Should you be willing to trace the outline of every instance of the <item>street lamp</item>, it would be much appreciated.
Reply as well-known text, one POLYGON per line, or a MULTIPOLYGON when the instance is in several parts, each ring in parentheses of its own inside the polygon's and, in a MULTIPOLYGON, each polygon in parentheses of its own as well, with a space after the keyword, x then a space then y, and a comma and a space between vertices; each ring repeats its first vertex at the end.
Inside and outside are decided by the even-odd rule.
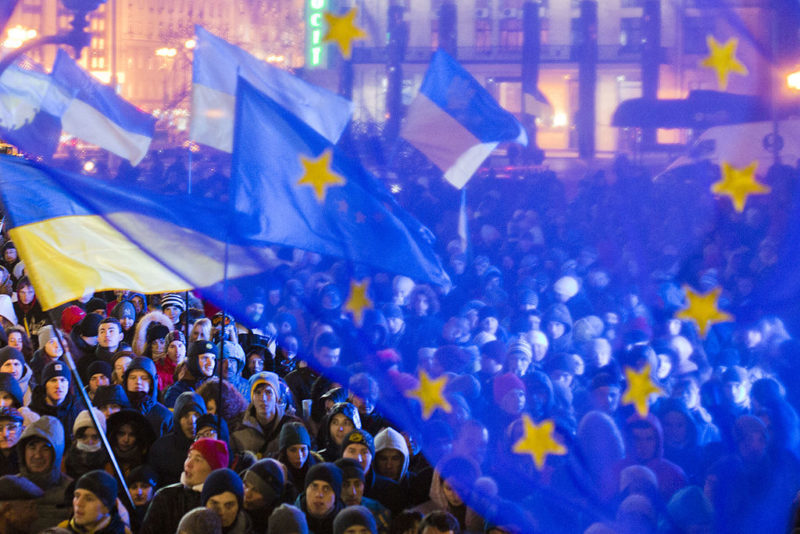
POLYGON ((21 47, 25 42, 36 38, 38 32, 34 29, 23 28, 20 24, 14 27, 7 30, 7 38, 2 44, 3 47, 9 49, 16 49, 21 47))
POLYGON ((70 23, 71 27, 69 31, 57 35, 45 36, 31 40, 27 32, 25 41, 20 42, 18 47, 9 47, 15 49, 6 55, 0 62, 0 74, 20 57, 30 50, 43 45, 52 44, 58 45, 62 44, 70 46, 74 49, 76 58, 80 57, 81 51, 91 43, 91 33, 86 31, 89 24, 88 15, 107 0, 60 0, 64 7, 73 13, 73 18, 70 23))

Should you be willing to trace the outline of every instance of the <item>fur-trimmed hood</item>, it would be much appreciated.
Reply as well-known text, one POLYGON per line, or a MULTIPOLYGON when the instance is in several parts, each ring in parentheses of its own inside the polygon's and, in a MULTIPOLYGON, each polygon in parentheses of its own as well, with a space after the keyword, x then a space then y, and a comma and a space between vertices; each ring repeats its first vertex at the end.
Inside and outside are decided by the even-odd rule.
POLYGON ((174 330, 174 326, 171 320, 164 314, 158 311, 151 311, 144 315, 137 325, 135 331, 133 339, 132 348, 136 355, 143 356, 146 348, 146 336, 148 327, 154 323, 160 323, 166 327, 170 331, 174 330))

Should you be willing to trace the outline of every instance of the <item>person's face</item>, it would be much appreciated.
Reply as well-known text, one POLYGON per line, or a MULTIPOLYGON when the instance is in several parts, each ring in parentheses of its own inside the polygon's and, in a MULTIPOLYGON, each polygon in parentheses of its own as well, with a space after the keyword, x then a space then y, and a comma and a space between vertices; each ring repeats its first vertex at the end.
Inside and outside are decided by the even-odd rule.
POLYGON ((86 428, 83 432, 82 437, 78 440, 88 446, 95 447, 99 445, 100 441, 100 436, 95 428, 86 428))
POLYGON ((117 358, 114 364, 114 373, 116 376, 121 378, 124 374, 127 368, 132 360, 131 358, 126 356, 121 357, 117 358))
POLYGON ((253 302, 246 307, 245 311, 246 315, 256 322, 260 320, 264 312, 265 307, 263 303, 259 302, 253 302))
POLYGON ((52 470, 55 455, 53 450, 49 443, 42 439, 33 439, 26 443, 24 450, 24 460, 28 470, 33 474, 48 473, 52 470))
POLYGON ((340 357, 341 349, 322 346, 315 350, 315 357, 319 363, 324 368, 329 368, 337 365, 340 357))
POLYGON ((611 358, 611 345, 605 338, 598 338, 593 341, 591 353, 590 353, 595 365, 598 367, 602 367, 608 364, 611 358))
POLYGON ((346 436, 355 428, 352 421, 348 417, 341 413, 334 415, 330 422, 329 429, 331 437, 337 446, 341 446, 346 436))
POLYGON ((108 377, 101 373, 96 373, 90 377, 89 383, 90 389, 92 393, 96 392, 97 388, 100 386, 110 385, 110 381, 108 377))
POLYGON ((226 491, 220 494, 210 497, 206 504, 206 508, 213 510, 221 518, 223 528, 227 528, 232 526, 236 520, 239 511, 238 500, 235 494, 229 491, 226 491))
POLYGON ((119 326, 113 323, 104 323, 99 326, 98 333, 98 344, 102 347, 111 350, 111 351, 116 350, 123 336, 119 327, 119 326))
POLYGON ((129 486, 129 490, 135 506, 144 506, 149 502, 153 495, 153 487, 143 482, 136 482, 129 486))
POLYGON ((296 469, 301 469, 307 460, 309 453, 308 447, 304 444, 291 445, 286 450, 287 458, 292 467, 296 469))
POLYGON ((138 392, 149 393, 151 386, 151 377, 146 371, 139 369, 135 369, 129 373, 127 381, 127 390, 130 392, 138 392))
POLYGON ((513 352, 508 355, 508 370, 520 377, 525 375, 531 363, 532 359, 533 358, 522 352, 513 352))
POLYGON ((376 454, 375 465, 377 473, 396 481, 399 480, 404 464, 404 455, 400 451, 393 449, 384 449, 376 454))
POLYGON ((144 303, 143 299, 139 296, 138 295, 131 298, 131 301, 138 316, 144 309, 144 303))
POLYGON ((263 359, 257 354, 253 354, 248 357, 248 367, 251 373, 257 373, 263 371, 264 363, 263 359))
POLYGON ((248 481, 244 481, 244 494, 243 505, 245 510, 253 511, 264 508, 269 504, 264 496, 248 481))
POLYGON ((573 379, 573 375, 567 371, 561 370, 553 370, 550 374, 551 381, 554 383, 559 382, 564 386, 568 388, 571 384, 573 379))
POLYGON ((360 505, 363 497, 364 489, 364 483, 358 478, 343 479, 342 492, 341 497, 346 506, 360 505))
POLYGON ((167 306, 163 308, 164 314, 171 320, 174 325, 179 322, 181 311, 179 307, 173 306, 167 306))
POLYGON ((620 391, 619 387, 611 386, 603 386, 595 389, 591 392, 592 399, 594 408, 608 414, 615 412, 618 407, 620 398, 620 391))
POLYGON ((3 363, 0 367, 0 372, 11 373, 17 381, 21 378, 23 371, 23 364, 18 359, 12 358, 3 363))
POLYGON ((171 360, 177 364, 181 363, 185 358, 186 352, 186 348, 184 343, 180 340, 172 341, 167 349, 167 355, 171 360))
POLYGON ((21 351, 23 347, 23 341, 22 336, 20 332, 12 332, 8 334, 8 345, 21 351))
POLYGON ((730 403, 737 404, 743 404, 745 401, 747 396, 747 392, 745 384, 738 382, 727 382, 723 384, 723 393, 725 397, 730 403))
POLYGON ((306 500, 308 512, 312 517, 321 518, 327 515, 333 508, 335 503, 336 497, 334 490, 327 482, 316 480, 310 483, 305 490, 306 496, 306 500))
POLYGON ((164 353, 166 346, 166 338, 159 338, 151 341, 151 350, 153 354, 160 354, 164 353))
POLYGON ((445 480, 442 485, 442 488, 446 499, 451 506, 456 507, 460 506, 464 503, 461 498, 453 487, 448 480, 445 480))
POLYGON ((481 320, 480 324, 481 330, 490 334, 495 334, 499 325, 497 318, 493 317, 486 317, 481 320))
POLYGON ((400 332, 403 327, 404 323, 404 319, 399 317, 392 317, 387 319, 387 323, 389 332, 394 335, 400 332))
POLYGON ((74 521, 79 526, 89 527, 95 525, 107 517, 110 512, 108 509, 96 495, 90 491, 83 489, 76 489, 73 498, 73 503, 74 521))
POLYGON ((134 322, 134 318, 127 316, 123 316, 123 317, 119 319, 120 324, 123 330, 127 332, 133 326, 134 322))
POLYGON ((521 413, 525 406, 526 398, 524 391, 516 388, 507 392, 503 397, 501 401, 501 408, 506 414, 517 415, 521 413))
POLYGON ((740 455, 746 462, 754 462, 763 458, 767 451, 767 438, 765 433, 757 431, 751 431, 746 433, 744 437, 737 446, 740 455))
POLYGON ((343 534, 371 534, 371 531, 367 528, 363 526, 359 525, 355 525, 347 528, 343 531, 343 534))
POLYGON ((22 286, 18 291, 18 298, 21 303, 25 305, 30 304, 34 300, 35 294, 34 288, 31 286, 22 286))
POLYGON ((566 329, 564 324, 557 321, 548 321, 546 325, 547 333, 551 339, 557 339, 561 337, 564 333, 566 329))
POLYGON ((21 435, 22 429, 21 423, 7 419, 3 420, 0 420, 0 449, 5 450, 10 449, 16 445, 21 435))
POLYGON ((213 375, 216 359, 215 355, 212 353, 206 353, 199 355, 198 360, 199 367, 204 376, 209 377, 213 375))
POLYGON ((657 440, 656 431, 651 428, 633 428, 632 433, 633 455, 636 460, 640 462, 646 462, 652 459, 656 456, 657 448, 657 440))
POLYGON ((48 380, 45 385, 45 391, 48 401, 52 404, 57 405, 64 401, 69 390, 69 382, 65 377, 57 376, 48 380))
POLYGON ((427 296, 419 294, 421 295, 417 295, 413 302, 413 310, 415 314, 420 317, 427 315, 430 305, 429 301, 427 296))
POLYGON ((199 416, 198 412, 192 410, 187 413, 179 419, 180 428, 185 437, 190 439, 194 438, 196 430, 196 426, 197 420, 199 416))
POLYGON ((277 407, 277 396, 273 388, 266 384, 260 384, 253 392, 252 399, 257 415, 263 418, 270 419, 276 415, 277 407))
POLYGON ((117 445, 120 452, 130 452, 137 444, 137 439, 132 425, 128 424, 125 424, 120 426, 115 436, 117 445))
POLYGON ((694 382, 692 382, 680 388, 676 388, 673 392, 673 397, 681 398, 687 407, 691 410, 695 409, 699 404, 700 399, 699 388, 694 382))
POLYGON ((345 448, 342 455, 343 458, 349 458, 358 461, 365 473, 368 472, 372 462, 372 455, 369 448, 365 445, 357 443, 352 443, 345 448))
POLYGON ((198 428, 195 435, 195 440, 202 438, 218 439, 218 433, 216 429, 212 426, 203 426, 205 427, 198 428))
POLYGON ((56 337, 51 337, 45 345, 44 349, 46 353, 50 358, 54 359, 60 357, 63 353, 63 349, 61 344, 56 337))
POLYGON ((9 393, 5 391, 0 391, 0 407, 13 407, 15 402, 13 396, 9 393))
POLYGON ((15 262, 18 256, 17 250, 14 248, 9 248, 4 251, 3 255, 4 259, 7 263, 10 263, 15 262))
POLYGON ((190 450, 184 464, 185 481, 188 486, 192 487, 203 483, 212 470, 210 466, 202 455, 198 452, 194 450, 190 450))

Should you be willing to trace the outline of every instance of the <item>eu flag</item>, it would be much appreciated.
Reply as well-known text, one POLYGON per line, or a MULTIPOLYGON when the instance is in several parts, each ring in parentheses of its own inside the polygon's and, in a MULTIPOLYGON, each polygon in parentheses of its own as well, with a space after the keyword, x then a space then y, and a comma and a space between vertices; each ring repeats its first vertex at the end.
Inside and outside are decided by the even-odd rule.
POLYGON ((380 270, 406 275, 415 279, 447 286, 449 280, 433 248, 432 234, 397 205, 391 195, 358 163, 345 157, 325 138, 241 77, 238 86, 236 124, 232 170, 232 196, 237 214, 234 233, 252 240, 291 246, 368 265, 380 270))

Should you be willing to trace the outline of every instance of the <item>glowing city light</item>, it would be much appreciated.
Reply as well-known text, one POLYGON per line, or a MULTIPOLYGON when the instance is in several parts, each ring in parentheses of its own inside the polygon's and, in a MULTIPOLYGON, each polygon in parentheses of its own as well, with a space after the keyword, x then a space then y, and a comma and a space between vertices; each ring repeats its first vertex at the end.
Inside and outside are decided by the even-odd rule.
POLYGON ((790 89, 800 90, 800 71, 796 71, 787 75, 786 81, 787 85, 790 89))
POLYGON ((7 30, 7 37, 3 43, 3 47, 11 49, 19 48, 27 41, 37 37, 38 33, 35 29, 29 29, 18 25, 7 30))
POLYGON ((174 48, 170 48, 164 47, 156 50, 155 55, 161 57, 175 57, 178 51, 174 48))

